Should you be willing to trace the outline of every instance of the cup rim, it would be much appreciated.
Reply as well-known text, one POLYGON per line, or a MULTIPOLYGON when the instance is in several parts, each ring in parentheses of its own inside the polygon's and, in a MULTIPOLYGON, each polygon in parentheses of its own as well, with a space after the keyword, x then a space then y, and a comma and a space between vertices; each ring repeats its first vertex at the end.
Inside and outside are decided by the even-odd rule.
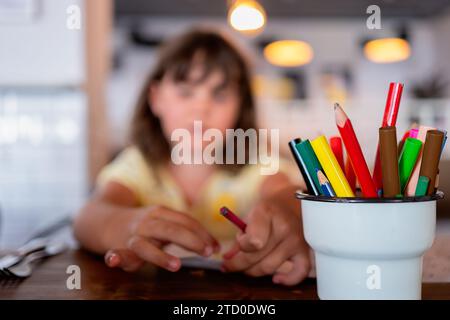
POLYGON ((444 198, 444 193, 439 190, 434 194, 429 196, 419 196, 396 198, 374 198, 352 197, 336 197, 320 196, 316 196, 304 193, 298 189, 295 193, 295 198, 302 200, 319 202, 340 203, 401 203, 420 202, 435 201, 440 200, 444 198))

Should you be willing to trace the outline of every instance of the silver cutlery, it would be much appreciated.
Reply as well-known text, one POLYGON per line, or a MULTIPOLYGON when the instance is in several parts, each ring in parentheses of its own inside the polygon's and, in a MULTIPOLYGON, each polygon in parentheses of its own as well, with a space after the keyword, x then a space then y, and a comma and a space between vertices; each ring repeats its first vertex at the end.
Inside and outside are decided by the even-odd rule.
POLYGON ((33 252, 27 255, 19 262, 13 265, 2 270, 3 274, 10 277, 24 278, 28 277, 32 274, 33 268, 34 263, 38 260, 61 253, 67 249, 67 245, 63 242, 58 241, 58 242, 49 243, 41 250, 33 252))
POLYGON ((8 254, 0 258, 0 270, 10 267, 16 264, 22 260, 26 256, 31 253, 35 251, 41 250, 45 248, 49 240, 45 238, 36 238, 31 240, 24 245, 19 248, 15 251, 8 254))

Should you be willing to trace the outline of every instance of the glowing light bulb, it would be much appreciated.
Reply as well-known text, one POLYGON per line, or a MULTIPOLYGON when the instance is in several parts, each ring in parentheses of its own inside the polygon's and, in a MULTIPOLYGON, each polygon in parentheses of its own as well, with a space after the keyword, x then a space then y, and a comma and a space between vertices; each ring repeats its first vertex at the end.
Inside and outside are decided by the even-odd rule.
POLYGON ((261 31, 264 26, 266 22, 266 14, 264 9, 257 1, 253 0, 236 0, 229 10, 228 17, 229 24, 236 30, 245 33, 256 33, 261 31))

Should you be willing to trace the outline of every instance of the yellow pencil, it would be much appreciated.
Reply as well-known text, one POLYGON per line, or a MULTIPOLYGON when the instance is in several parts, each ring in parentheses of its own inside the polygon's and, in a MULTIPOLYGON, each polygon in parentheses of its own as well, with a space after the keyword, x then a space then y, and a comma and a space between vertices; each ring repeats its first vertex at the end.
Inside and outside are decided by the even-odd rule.
POLYGON ((353 197, 355 196, 340 166, 325 137, 323 135, 311 141, 312 147, 318 159, 324 170, 326 175, 332 186, 338 198, 339 197, 353 197))

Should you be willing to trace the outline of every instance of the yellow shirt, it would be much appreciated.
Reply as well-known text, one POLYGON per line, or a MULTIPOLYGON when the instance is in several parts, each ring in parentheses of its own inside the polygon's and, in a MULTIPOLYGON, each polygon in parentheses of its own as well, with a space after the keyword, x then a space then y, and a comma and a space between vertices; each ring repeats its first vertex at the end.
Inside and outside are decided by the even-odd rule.
MULTIPOLYGON (((262 182, 267 176, 260 174, 260 165, 247 165, 235 175, 223 170, 218 170, 211 176, 202 189, 198 191, 200 195, 199 199, 192 207, 188 206, 179 187, 168 172, 163 167, 150 167, 137 147, 129 147, 120 153, 118 157, 102 169, 98 177, 97 182, 100 187, 110 181, 118 182, 130 189, 136 196, 141 206, 156 205, 162 205, 172 209, 191 214, 195 218, 215 237, 219 240, 231 240, 235 235, 238 229, 219 214, 219 210, 222 206, 226 206, 239 215, 247 214, 258 198, 258 193, 262 182)), ((280 171, 289 171, 289 167, 285 162, 280 160, 280 171)), ((289 172, 298 174, 298 170, 289 172)))

